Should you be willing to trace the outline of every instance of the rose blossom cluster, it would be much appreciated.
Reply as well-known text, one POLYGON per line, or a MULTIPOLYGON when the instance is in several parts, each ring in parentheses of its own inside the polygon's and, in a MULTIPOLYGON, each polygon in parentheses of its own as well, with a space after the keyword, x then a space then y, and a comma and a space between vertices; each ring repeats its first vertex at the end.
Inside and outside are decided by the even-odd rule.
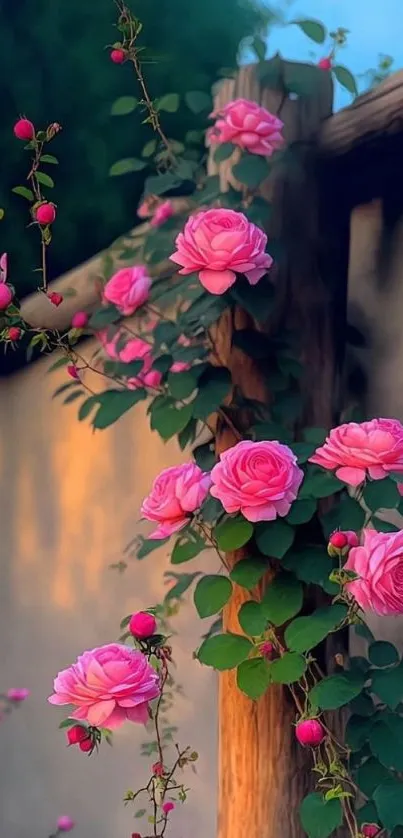
POLYGON ((275 151, 283 146, 284 142, 282 131, 284 124, 279 118, 254 102, 243 98, 239 98, 230 102, 222 108, 211 113, 210 117, 214 119, 216 124, 207 131, 207 145, 219 145, 225 143, 231 143, 250 153, 268 157, 272 155, 275 151))
POLYGON ((201 284, 209 293, 222 295, 235 283, 237 274, 244 274, 250 285, 256 285, 272 265, 273 259, 265 250, 267 243, 267 236, 261 229, 247 219, 243 213, 223 208, 214 208, 199 212, 188 219, 182 232, 178 234, 175 242, 176 250, 169 259, 181 266, 178 274, 187 275, 197 271, 201 284))
POLYGON ((146 341, 141 338, 132 338, 127 340, 121 349, 119 347, 124 338, 124 332, 120 330, 114 334, 112 338, 108 338, 108 330, 103 330, 98 332, 98 336, 106 353, 110 359, 126 363, 130 363, 136 361, 141 361, 143 365, 142 368, 137 375, 127 379, 127 387, 130 389, 135 389, 143 386, 152 388, 156 388, 160 385, 162 378, 162 374, 157 370, 152 369, 153 363, 152 346, 146 341))

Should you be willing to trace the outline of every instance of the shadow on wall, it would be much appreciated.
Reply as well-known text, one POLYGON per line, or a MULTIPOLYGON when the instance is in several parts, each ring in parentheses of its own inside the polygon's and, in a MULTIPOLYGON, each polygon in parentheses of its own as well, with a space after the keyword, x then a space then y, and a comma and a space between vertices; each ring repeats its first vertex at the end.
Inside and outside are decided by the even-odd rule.
MULTIPOLYGON (((185 457, 172 443, 164 446, 157 435, 150 432, 144 410, 136 408, 109 430, 93 434, 88 424, 77 421, 77 407, 50 398, 66 373, 45 374, 50 363, 45 359, 1 385, 1 487, 0 524, 2 533, 0 607, 2 647, 1 689, 20 685, 31 689, 31 699, 0 726, 0 813, 1 833, 10 838, 48 835, 58 814, 68 813, 77 821, 76 838, 128 838, 133 831, 142 831, 142 821, 133 820, 134 810, 123 806, 122 798, 127 788, 138 789, 147 775, 149 760, 139 756, 139 744, 147 739, 144 728, 128 724, 116 734, 113 749, 105 748, 89 759, 77 750, 65 748, 65 735, 57 728, 64 715, 46 703, 56 672, 73 661, 82 650, 118 639, 120 619, 132 611, 158 603, 164 595, 163 572, 170 560, 164 547, 140 563, 133 558, 122 576, 108 566, 121 559, 124 546, 141 530, 138 520, 140 504, 157 472, 185 457)), ((215 832, 216 686, 214 675, 191 658, 205 627, 188 604, 174 620, 178 635, 173 646, 178 681, 184 688, 184 697, 179 697, 171 722, 179 726, 178 740, 200 752, 197 773, 185 776, 191 789, 188 802, 174 813, 175 838, 202 838, 215 832)), ((201 557, 205 568, 212 565, 213 558, 206 553, 201 557)))

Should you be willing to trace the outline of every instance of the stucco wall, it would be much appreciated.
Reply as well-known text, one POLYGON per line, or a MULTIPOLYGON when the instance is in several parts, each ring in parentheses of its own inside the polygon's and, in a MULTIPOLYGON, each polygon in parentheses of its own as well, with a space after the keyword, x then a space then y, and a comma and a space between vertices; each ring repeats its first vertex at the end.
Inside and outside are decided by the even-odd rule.
MULTIPOLYGON (((49 360, 44 360, 0 385, 1 466, 0 540, 1 572, 0 603, 1 690, 13 685, 27 687, 33 692, 26 704, 0 724, 0 834, 6 838, 46 838, 59 813, 68 813, 77 820, 76 838, 128 838, 133 831, 147 832, 141 821, 132 820, 132 809, 123 807, 122 796, 128 788, 137 789, 146 776, 148 760, 139 756, 139 744, 146 739, 143 728, 128 724, 115 735, 115 744, 89 759, 74 748, 66 749, 64 734, 57 729, 63 713, 46 703, 55 673, 73 660, 82 650, 117 639, 122 616, 163 599, 163 572, 169 561, 164 549, 139 563, 133 559, 123 576, 107 566, 121 558, 121 550, 139 530, 138 515, 140 502, 158 470, 183 458, 174 444, 163 445, 156 434, 150 433, 143 408, 136 408, 109 430, 93 434, 88 424, 76 421, 77 408, 50 397, 66 375, 62 372, 47 375, 49 360)), ((180 724, 179 742, 191 745, 201 754, 196 776, 189 772, 187 778, 192 789, 187 804, 174 813, 176 838, 207 838, 214 834, 215 812, 216 686, 214 675, 191 658, 203 628, 190 605, 175 618, 179 636, 174 643, 178 682, 183 685, 185 697, 179 699, 172 722, 180 724)), ((203 554, 203 565, 209 565, 210 556, 203 554)))

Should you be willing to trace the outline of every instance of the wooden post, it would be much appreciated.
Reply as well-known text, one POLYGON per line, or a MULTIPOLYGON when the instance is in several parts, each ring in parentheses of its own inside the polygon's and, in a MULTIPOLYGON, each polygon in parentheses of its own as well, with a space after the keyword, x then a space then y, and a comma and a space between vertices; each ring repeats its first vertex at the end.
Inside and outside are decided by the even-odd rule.
MULTIPOLYGON (((288 254, 275 271, 277 294, 276 324, 297 325, 301 336, 301 351, 308 373, 303 386, 306 396, 305 424, 329 426, 334 410, 333 396, 337 378, 332 289, 327 287, 320 272, 319 191, 313 157, 315 135, 323 119, 331 113, 332 91, 330 76, 308 67, 315 75, 316 91, 313 95, 291 100, 282 89, 271 89, 257 80, 256 67, 244 67, 236 79, 224 83, 219 90, 215 104, 216 109, 238 96, 256 101, 281 117, 285 124, 284 135, 296 151, 296 166, 291 175, 280 171, 275 181, 263 185, 262 193, 270 196, 273 206, 268 249, 270 253, 270 235, 282 236, 288 254)), ((219 801, 218 838, 299 838, 303 834, 299 824, 298 804, 310 786, 309 755, 296 745, 293 728, 295 709, 285 688, 272 686, 259 701, 253 702, 240 693, 236 685, 235 672, 221 673, 219 684, 219 801)), ((244 311, 236 310, 233 322, 225 312, 214 336, 221 357, 230 369, 234 381, 248 397, 267 401, 268 394, 254 362, 238 349, 231 346, 232 328, 254 328, 254 323, 244 311)), ((251 597, 251 593, 235 586, 233 597, 224 612, 224 629, 240 633, 237 614, 242 603, 251 597)), ((218 427, 217 448, 219 453, 237 442, 229 428, 218 427)), ((222 189, 232 180, 228 161, 218 167, 210 160, 210 173, 220 172, 222 189)), ((298 74, 298 67, 305 67, 276 60, 275 69, 282 74, 298 74)), ((227 557, 231 566, 238 561, 242 554, 238 552, 227 557)), ((269 575, 262 585, 271 584, 269 575)), ((268 323, 267 331, 276 326, 268 323)))

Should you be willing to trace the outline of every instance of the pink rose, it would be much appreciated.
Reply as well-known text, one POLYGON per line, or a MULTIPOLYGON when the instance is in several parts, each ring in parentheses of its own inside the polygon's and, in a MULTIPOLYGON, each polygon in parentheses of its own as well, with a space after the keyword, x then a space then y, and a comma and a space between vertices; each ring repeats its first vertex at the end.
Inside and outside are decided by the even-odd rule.
POLYGON ((137 212, 138 218, 145 219, 151 216, 153 213, 158 199, 152 195, 148 195, 142 202, 139 206, 137 212))
POLYGON ((0 283, 6 283, 7 279, 7 272, 8 256, 6 252, 4 252, 0 257, 0 283))
POLYGON ((356 487, 364 481, 368 475, 373 480, 384 479, 391 471, 403 472, 403 426, 398 420, 381 418, 359 423, 347 423, 332 429, 323 446, 319 447, 309 461, 329 470, 335 470, 337 478, 349 485, 356 487))
POLYGON ((186 275, 198 271, 201 284, 212 294, 222 294, 235 283, 237 273, 244 273, 250 285, 255 285, 273 264, 273 258, 265 252, 267 237, 264 232, 246 218, 242 213, 227 209, 221 208, 201 211, 189 218, 183 230, 177 237, 175 242, 177 249, 170 259, 181 266, 180 274, 186 275))
POLYGON ((123 315, 132 315, 139 307, 145 303, 148 298, 151 285, 151 279, 145 266, 140 265, 121 269, 110 278, 103 289, 103 300, 113 304, 118 308, 123 315))
POLYGON ((210 116, 216 119, 215 125, 207 131, 207 140, 208 144, 232 143, 242 149, 254 154, 266 156, 271 156, 274 151, 282 147, 284 143, 284 139, 282 135, 283 123, 278 117, 256 103, 243 98, 239 98, 227 104, 222 110, 214 111, 210 116))
POLYGON ((191 368, 191 364, 187 362, 183 361, 177 361, 172 364, 172 365, 169 372, 176 373, 187 371, 191 368))
POLYGON ((54 694, 47 700, 53 705, 72 705, 77 708, 70 717, 87 723, 92 726, 114 729, 119 727, 127 720, 146 724, 148 717, 148 703, 157 697, 160 692, 158 675, 148 662, 145 654, 121 644, 113 643, 83 653, 74 664, 59 673, 54 682, 54 694))
POLYGON ((242 441, 220 455, 220 462, 214 466, 211 473, 212 485, 210 492, 212 496, 220 500, 226 512, 230 513, 241 512, 246 519, 252 522, 273 520, 278 516, 284 517, 288 514, 291 504, 295 500, 304 475, 297 463, 297 458, 289 447, 276 441, 262 441, 258 442, 242 441))
POLYGON ((156 388, 160 385, 162 378, 162 374, 157 370, 152 369, 153 360, 152 349, 151 345, 140 338, 129 339, 121 349, 116 348, 119 345, 125 332, 119 331, 110 339, 108 339, 107 330, 98 332, 98 336, 102 344, 107 355, 113 360, 117 360, 127 363, 139 360, 143 361, 143 367, 136 377, 127 378, 127 386, 131 389, 135 389, 142 386, 156 388))
POLYGON ((9 688, 6 694, 7 698, 11 701, 18 702, 23 702, 28 698, 30 694, 30 690, 26 688, 9 688))
POLYGON ((374 611, 378 615, 384 616, 403 613, 403 531, 388 533, 378 532, 372 529, 365 529, 363 533, 363 544, 350 550, 344 568, 356 573, 360 578, 347 584, 347 589, 364 610, 374 611))
POLYGON ((150 222, 152 227, 156 227, 160 226, 166 222, 173 215, 174 211, 172 202, 168 199, 157 206, 153 215, 151 222, 150 222))
POLYGON ((164 539, 186 526, 189 522, 192 514, 200 508, 207 495, 210 484, 210 475, 203 472, 195 463, 188 463, 178 466, 170 467, 162 471, 155 480, 150 493, 143 502, 141 509, 141 515, 148 520, 158 522, 158 527, 149 537, 153 539, 164 539))

